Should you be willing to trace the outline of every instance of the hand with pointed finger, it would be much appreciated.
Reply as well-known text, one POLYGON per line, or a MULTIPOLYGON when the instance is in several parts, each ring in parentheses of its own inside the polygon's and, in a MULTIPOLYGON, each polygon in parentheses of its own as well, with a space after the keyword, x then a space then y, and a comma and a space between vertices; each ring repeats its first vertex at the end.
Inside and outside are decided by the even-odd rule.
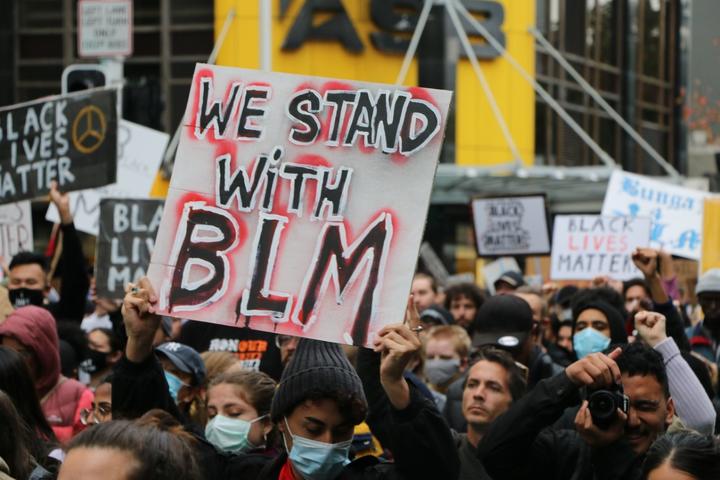
POLYGON ((617 348, 608 355, 601 353, 593 353, 573 363, 566 368, 565 372, 568 377, 576 386, 580 387, 585 386, 594 388, 607 387, 615 383, 620 382, 621 374, 618 366, 615 361, 619 357, 622 352, 621 348, 617 348))
POLYGON ((659 313, 650 311, 643 311, 635 314, 635 327, 639 335, 649 346, 653 348, 667 338, 666 327, 666 317, 659 313))
POLYGON ((620 439, 624 433, 627 415, 619 409, 617 409, 617 418, 605 429, 601 429, 594 424, 592 418, 588 405, 588 401, 585 399, 575 418, 575 428, 581 437, 590 447, 597 448, 609 445, 620 439))
MULTIPOLYGON (((417 333, 413 332, 407 324, 395 324, 384 327, 379 333, 374 343, 376 353, 380 352, 382 356, 380 368, 380 380, 391 402, 396 409, 401 410, 407 407, 410 401, 409 388, 404 377, 404 373, 411 360, 417 355, 422 345, 417 333)), ((409 297, 406 315, 406 319, 411 322, 415 321, 417 313, 411 296, 409 297)))
POLYGON ((126 357, 133 362, 141 362, 152 353, 152 341, 160 323, 160 317, 155 312, 155 305, 157 298, 148 278, 144 276, 136 285, 128 284, 122 307, 122 314, 128 339, 126 350, 126 357))

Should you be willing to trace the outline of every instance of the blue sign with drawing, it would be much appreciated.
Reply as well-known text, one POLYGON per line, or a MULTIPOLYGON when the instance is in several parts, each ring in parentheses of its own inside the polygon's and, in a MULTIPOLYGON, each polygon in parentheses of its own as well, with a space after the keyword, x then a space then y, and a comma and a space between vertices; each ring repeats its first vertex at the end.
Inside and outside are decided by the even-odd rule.
POLYGON ((643 176, 620 171, 616 171, 612 175, 608 185, 601 215, 609 216, 649 217, 652 221, 650 233, 650 246, 666 250, 674 255, 696 260, 700 258, 701 246, 703 202, 708 193, 693 189, 678 186, 659 181, 643 176))

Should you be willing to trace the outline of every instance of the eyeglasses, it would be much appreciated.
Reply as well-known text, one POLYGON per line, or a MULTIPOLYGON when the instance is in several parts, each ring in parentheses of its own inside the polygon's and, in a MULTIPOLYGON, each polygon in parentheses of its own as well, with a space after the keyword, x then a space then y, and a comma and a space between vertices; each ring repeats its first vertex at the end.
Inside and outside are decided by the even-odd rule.
POLYGON ((80 413, 80 420, 83 425, 91 425, 100 423, 109 419, 112 413, 112 408, 110 403, 103 402, 97 405, 92 409, 82 409, 80 413))

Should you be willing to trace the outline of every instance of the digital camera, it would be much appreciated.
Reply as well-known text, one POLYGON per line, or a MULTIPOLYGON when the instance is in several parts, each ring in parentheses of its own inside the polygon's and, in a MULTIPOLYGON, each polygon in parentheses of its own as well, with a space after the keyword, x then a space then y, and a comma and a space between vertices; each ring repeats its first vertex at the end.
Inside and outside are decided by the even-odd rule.
POLYGON ((594 425, 603 430, 608 429, 610 425, 614 422, 618 415, 617 410, 620 409, 623 413, 627 414, 629 406, 629 398, 625 395, 621 385, 615 385, 610 388, 588 391, 588 406, 594 425))

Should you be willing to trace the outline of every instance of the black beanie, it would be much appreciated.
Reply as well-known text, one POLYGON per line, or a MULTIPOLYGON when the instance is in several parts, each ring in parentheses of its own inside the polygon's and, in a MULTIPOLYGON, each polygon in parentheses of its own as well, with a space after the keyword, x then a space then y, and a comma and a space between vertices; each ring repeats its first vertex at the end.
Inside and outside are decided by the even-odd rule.
POLYGON ((573 334, 575 330, 577 319, 582 312, 589 309, 596 309, 602 312, 607 318, 611 334, 611 344, 626 344, 628 340, 622 315, 615 307, 599 298, 590 298, 576 303, 573 307, 573 334))
POLYGON ((336 344, 303 338, 298 344, 297 348, 283 373, 271 405, 271 419, 276 423, 291 412, 297 405, 309 398, 350 398, 360 401, 367 408, 367 403, 360 378, 350 363, 340 345, 336 344))

